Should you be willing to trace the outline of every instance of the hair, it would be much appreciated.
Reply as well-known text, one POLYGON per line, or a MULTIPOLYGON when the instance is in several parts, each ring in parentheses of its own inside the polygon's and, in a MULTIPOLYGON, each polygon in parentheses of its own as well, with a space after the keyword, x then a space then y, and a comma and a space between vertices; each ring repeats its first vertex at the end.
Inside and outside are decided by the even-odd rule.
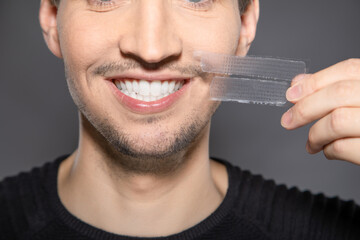
MULTIPOLYGON (((241 14, 245 11, 251 0, 238 0, 239 4, 239 9, 241 14)), ((52 4, 58 7, 60 3, 60 0, 51 0, 52 4)))
POLYGON ((241 14, 246 10, 246 9, 250 3, 251 0, 238 0, 239 4, 240 15, 241 14))

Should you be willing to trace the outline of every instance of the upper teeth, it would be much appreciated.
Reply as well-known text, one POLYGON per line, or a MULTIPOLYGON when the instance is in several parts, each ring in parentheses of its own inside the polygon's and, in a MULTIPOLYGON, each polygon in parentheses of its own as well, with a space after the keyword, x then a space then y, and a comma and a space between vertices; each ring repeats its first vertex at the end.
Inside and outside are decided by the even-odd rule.
POLYGON ((184 81, 174 81, 176 80, 168 81, 156 81, 136 80, 132 80, 115 80, 114 82, 118 89, 125 94, 131 97, 139 100, 148 101, 155 101, 159 99, 167 96, 173 93, 178 90, 184 85, 184 81))

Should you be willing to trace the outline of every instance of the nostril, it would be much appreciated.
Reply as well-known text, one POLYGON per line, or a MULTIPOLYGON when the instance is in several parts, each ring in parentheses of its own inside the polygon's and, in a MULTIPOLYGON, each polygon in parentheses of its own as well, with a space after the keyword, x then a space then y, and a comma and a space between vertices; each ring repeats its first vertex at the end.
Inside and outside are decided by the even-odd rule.
POLYGON ((180 38, 174 35, 172 31, 166 28, 160 32, 156 31, 148 32, 151 30, 147 29, 146 31, 140 31, 139 29, 131 31, 122 36, 119 40, 119 46, 122 56, 131 58, 135 59, 143 65, 147 69, 156 69, 165 62, 169 61, 169 59, 173 59, 177 58, 181 55, 182 49, 182 42, 180 38))
POLYGON ((166 50, 166 46, 155 46, 155 44, 150 45, 150 43, 148 46, 144 46, 140 47, 139 52, 139 56, 147 67, 152 68, 165 59, 172 55, 173 53, 167 49, 166 50))

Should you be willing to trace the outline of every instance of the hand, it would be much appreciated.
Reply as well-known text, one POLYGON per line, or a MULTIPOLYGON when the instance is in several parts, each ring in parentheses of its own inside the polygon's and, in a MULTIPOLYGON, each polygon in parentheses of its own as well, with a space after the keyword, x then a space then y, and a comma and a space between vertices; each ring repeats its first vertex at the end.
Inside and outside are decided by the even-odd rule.
POLYGON ((360 165, 360 59, 349 59, 314 74, 306 74, 300 75, 294 78, 292 85, 287 92, 287 99, 295 105, 291 108, 282 116, 281 123, 284 128, 289 129, 295 129, 314 121, 318 120, 310 129, 306 146, 307 151, 312 154, 323 151, 327 159, 335 159, 348 161, 360 165))

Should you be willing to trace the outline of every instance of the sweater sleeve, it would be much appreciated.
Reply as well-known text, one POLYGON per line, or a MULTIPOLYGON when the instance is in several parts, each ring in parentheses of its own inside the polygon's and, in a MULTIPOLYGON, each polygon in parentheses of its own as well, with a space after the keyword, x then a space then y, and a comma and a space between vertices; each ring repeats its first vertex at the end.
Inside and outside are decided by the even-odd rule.
POLYGON ((261 176, 253 175, 247 171, 239 173, 241 179, 239 189, 240 200, 236 209, 239 209, 239 214, 247 216, 262 225, 274 239, 291 239, 298 240, 302 239, 311 240, 317 240, 322 239, 326 240, 339 239, 360 239, 360 208, 352 201, 344 201, 336 197, 331 198, 327 197, 322 194, 313 194, 308 191, 301 191, 297 188, 289 188, 284 185, 276 185, 274 181, 264 180, 261 176))

